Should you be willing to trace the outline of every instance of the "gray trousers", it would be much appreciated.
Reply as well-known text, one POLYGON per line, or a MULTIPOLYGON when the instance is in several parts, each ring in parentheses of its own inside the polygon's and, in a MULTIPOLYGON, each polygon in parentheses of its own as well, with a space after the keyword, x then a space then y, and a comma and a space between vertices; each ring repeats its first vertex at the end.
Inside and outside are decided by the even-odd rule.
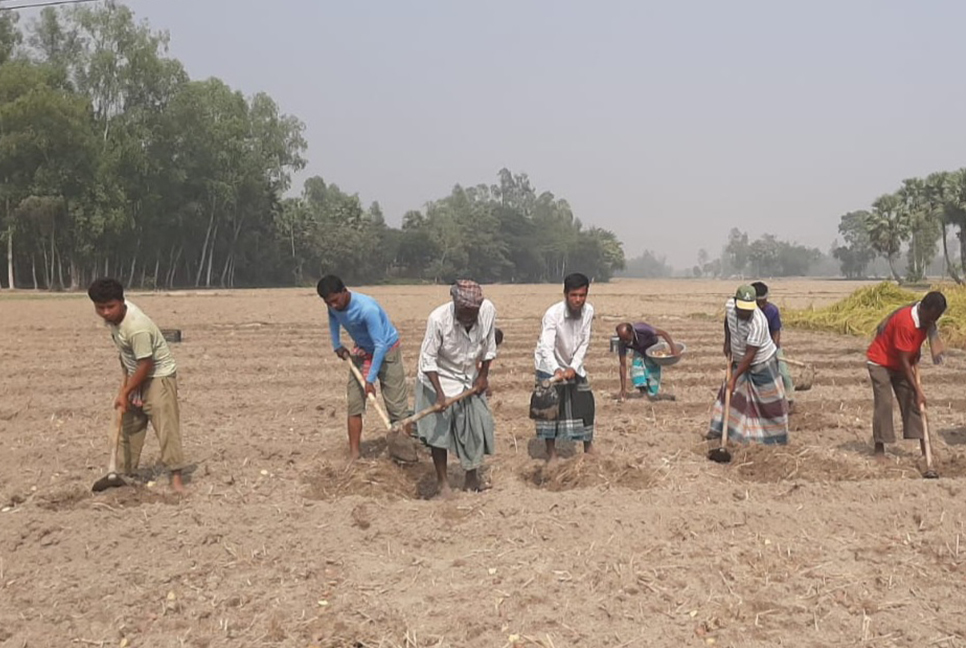
POLYGON ((916 400, 916 390, 901 372, 893 371, 885 367, 868 364, 872 384, 874 400, 873 431, 873 440, 877 443, 896 443, 896 438, 893 422, 893 392, 898 401, 902 420, 904 439, 923 439, 922 419, 916 400))

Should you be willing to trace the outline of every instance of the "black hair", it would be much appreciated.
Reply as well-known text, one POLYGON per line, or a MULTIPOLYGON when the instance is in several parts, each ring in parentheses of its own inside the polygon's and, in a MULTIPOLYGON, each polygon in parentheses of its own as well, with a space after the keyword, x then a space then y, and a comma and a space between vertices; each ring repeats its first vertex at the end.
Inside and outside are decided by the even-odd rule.
POLYGON ((92 302, 97 303, 104 303, 116 300, 120 301, 124 301, 124 292, 122 284, 115 279, 106 277, 97 279, 91 283, 88 289, 88 295, 92 302))
POLYGON ((346 287, 341 278, 335 275, 326 275, 320 279, 317 285, 317 292, 322 299, 326 299, 332 294, 344 292, 346 287))
POLYGON ((947 309, 947 302, 945 297, 941 292, 933 291, 926 294, 926 295, 921 302, 922 307, 932 312, 937 312, 941 314, 947 309))
POLYGON ((496 328, 494 333, 495 337, 495 342, 498 346, 502 344, 504 338, 504 334, 500 328, 496 328))
POLYGON ((571 273, 564 280, 564 294, 583 288, 589 288, 590 281, 586 275, 579 273, 571 273))
POLYGON ((768 293, 768 286, 764 283, 760 281, 756 281, 749 285, 754 288, 756 292, 757 297, 760 299, 764 298, 768 293))

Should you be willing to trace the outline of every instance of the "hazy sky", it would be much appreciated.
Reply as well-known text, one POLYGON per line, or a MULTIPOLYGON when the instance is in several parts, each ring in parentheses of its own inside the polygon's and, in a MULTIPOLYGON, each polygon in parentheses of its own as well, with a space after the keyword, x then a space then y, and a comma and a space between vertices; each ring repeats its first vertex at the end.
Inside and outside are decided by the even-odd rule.
POLYGON ((248 94, 264 90, 306 123, 310 163, 308 170, 369 201, 380 200, 389 221, 396 225, 405 211, 447 194, 454 184, 493 183, 501 166, 529 174, 536 187, 568 199, 582 222, 616 230, 629 257, 651 248, 679 266, 693 264, 699 247, 716 253, 733 225, 756 236, 766 231, 825 249, 834 238, 839 216, 895 189, 903 178, 966 165, 966 85, 964 81, 966 2, 874 0, 618 2, 495 0, 484 2, 425 1, 215 0, 130 0, 139 17, 171 32, 172 54, 181 59, 194 79, 217 76, 248 94))

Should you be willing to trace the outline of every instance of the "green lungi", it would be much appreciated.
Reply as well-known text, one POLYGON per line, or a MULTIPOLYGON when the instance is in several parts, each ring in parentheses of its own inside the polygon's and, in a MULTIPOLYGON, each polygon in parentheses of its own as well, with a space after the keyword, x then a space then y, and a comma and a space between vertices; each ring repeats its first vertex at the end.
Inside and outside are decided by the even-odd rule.
MULTIPOLYGON (((495 445, 494 434, 494 421, 484 395, 472 395, 452 405, 443 411, 428 415, 416 423, 416 435, 426 445, 433 448, 443 449, 456 454, 463 470, 473 470, 482 466, 484 456, 493 454, 495 445)), ((435 405, 436 394, 433 388, 418 379, 416 390, 416 412, 435 405)))

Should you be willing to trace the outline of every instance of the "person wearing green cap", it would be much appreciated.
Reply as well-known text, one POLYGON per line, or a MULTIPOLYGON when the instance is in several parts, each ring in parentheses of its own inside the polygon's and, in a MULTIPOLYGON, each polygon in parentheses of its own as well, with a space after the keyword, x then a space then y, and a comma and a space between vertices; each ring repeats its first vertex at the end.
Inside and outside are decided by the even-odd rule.
POLYGON ((778 363, 777 347, 770 335, 767 318, 758 306, 756 289, 743 284, 726 304, 724 353, 731 364, 731 378, 719 391, 714 407, 708 438, 720 438, 724 425, 728 426, 728 438, 734 441, 768 444, 786 444, 788 436, 788 405, 778 363), (732 393, 728 421, 724 421, 724 401, 727 392, 732 393))

